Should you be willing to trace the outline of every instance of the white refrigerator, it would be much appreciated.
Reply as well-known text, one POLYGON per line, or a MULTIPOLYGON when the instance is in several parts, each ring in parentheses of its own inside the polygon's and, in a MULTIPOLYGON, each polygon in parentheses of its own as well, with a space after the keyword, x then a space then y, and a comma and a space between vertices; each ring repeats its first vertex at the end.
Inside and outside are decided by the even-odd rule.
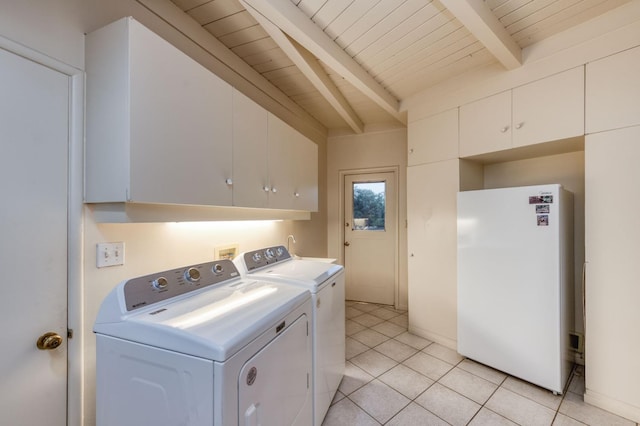
POLYGON ((458 352, 464 356, 559 394, 563 392, 571 367, 571 357, 569 347, 569 333, 573 327, 573 195, 557 184, 547 185, 459 192, 458 198, 458 352))

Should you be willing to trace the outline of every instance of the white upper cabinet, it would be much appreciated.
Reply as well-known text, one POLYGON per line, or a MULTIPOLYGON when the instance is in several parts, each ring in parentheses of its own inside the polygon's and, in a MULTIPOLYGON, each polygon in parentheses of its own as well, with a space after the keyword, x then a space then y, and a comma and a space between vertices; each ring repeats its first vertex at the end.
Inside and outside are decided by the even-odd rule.
POLYGON ((465 105, 460 107, 460 157, 466 157, 578 136, 584 135, 584 67, 579 67, 465 105))
POLYGON ((464 105, 460 106, 460 141, 459 145, 460 157, 465 157, 507 149, 511 148, 511 91, 507 91, 464 105))
POLYGON ((513 147, 518 147, 583 135, 584 131, 584 67, 578 67, 517 88, 513 89, 513 147))
POLYGON ((268 128, 268 157, 269 179, 269 208, 275 208, 299 210, 317 211, 318 183, 318 164, 317 145, 305 137, 278 118, 269 113, 268 128))
POLYGON ((607 130, 611 130, 640 124, 640 46, 588 64, 586 68, 586 133, 594 133, 607 130))
POLYGON ((124 18, 86 36, 87 129, 86 140, 85 201, 90 202, 131 202, 210 205, 227 206, 232 205, 232 188, 228 181, 232 176, 232 91, 230 86, 164 40, 131 18, 124 18))
POLYGON ((233 95, 233 202, 234 206, 265 208, 269 206, 269 192, 264 189, 269 186, 268 161, 268 112, 263 108, 235 89, 233 95))
POLYGON ((295 169, 294 174, 295 178, 294 185, 294 197, 293 210, 318 211, 318 149, 317 145, 302 135, 298 133, 298 139, 293 149, 293 161, 295 169))
POLYGON ((422 164, 449 159, 453 159, 458 157, 458 107, 423 119, 409 122, 408 126, 408 166, 422 164))
POLYGON ((316 211, 318 200, 318 164, 317 145, 239 92, 233 92, 233 205, 240 207, 253 207, 279 209, 316 211))

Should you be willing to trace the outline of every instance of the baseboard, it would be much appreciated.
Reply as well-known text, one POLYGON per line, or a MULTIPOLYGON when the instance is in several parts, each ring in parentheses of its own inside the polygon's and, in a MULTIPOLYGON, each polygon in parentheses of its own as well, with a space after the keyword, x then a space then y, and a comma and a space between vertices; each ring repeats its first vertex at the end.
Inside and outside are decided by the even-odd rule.
POLYGON ((433 332, 416 327, 409 324, 408 331, 413 334, 444 346, 457 351, 457 340, 452 339, 433 332))
POLYGON ((587 389, 584 395, 584 402, 628 419, 634 422, 640 422, 640 407, 629 404, 625 402, 614 399, 600 393, 587 389))

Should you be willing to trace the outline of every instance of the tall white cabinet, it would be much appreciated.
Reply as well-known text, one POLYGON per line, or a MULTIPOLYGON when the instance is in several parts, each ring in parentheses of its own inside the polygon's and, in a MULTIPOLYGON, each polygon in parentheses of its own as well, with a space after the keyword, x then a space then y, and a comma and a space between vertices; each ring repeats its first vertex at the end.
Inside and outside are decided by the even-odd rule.
POLYGON ((640 156, 640 86, 637 81, 640 70, 640 46, 587 64, 586 72, 586 111, 585 172, 586 308, 586 336, 585 341, 586 377, 585 401, 636 421, 640 421, 640 394, 637 390, 637 379, 640 375, 636 354, 640 351, 640 336, 637 332, 640 316, 637 302, 640 295, 637 277, 637 255, 640 251, 640 228, 637 224, 637 213, 640 208, 640 169, 637 163, 640 156))
POLYGON ((456 239, 457 228, 456 197, 459 187, 459 159, 451 159, 442 161, 407 167, 407 191, 408 293, 409 331, 454 348, 456 343, 456 296, 457 292, 456 271, 457 248, 456 239))
POLYGON ((640 208, 640 169, 636 161, 640 156, 640 127, 636 126, 588 135, 585 144, 585 165, 586 279, 586 327, 585 352, 587 370, 585 401, 624 415, 637 421, 640 417, 640 395, 637 391, 637 379, 640 375, 640 366, 637 361, 637 355, 640 351, 640 338, 637 332, 637 326, 640 322, 638 274, 637 267, 640 250, 640 227, 637 219, 640 208))

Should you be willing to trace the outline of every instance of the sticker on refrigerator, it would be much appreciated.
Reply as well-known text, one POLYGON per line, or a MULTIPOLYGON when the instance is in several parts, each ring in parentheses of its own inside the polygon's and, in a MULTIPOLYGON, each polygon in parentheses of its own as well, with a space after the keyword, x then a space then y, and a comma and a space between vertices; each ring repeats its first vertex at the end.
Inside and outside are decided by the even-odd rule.
POLYGON ((529 196, 529 204, 552 204, 553 202, 553 195, 551 194, 542 193, 542 194, 535 196, 529 196))
POLYGON ((543 202, 541 196, 529 196, 529 204, 540 204, 543 202))
POLYGON ((549 215, 543 214, 541 215, 537 215, 537 226, 548 226, 549 224, 549 215))
POLYGON ((541 204, 535 206, 537 215, 538 214, 548 213, 550 212, 550 208, 549 204, 541 204))

